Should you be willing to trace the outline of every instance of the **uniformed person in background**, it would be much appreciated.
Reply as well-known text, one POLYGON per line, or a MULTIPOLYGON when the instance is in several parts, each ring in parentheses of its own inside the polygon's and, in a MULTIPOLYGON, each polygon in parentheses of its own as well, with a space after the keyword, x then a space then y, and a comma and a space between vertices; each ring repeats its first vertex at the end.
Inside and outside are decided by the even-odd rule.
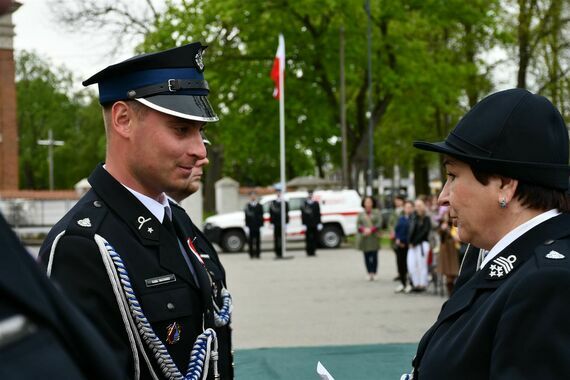
POLYGON ((262 205, 257 200, 257 195, 255 191, 250 191, 250 199, 244 210, 245 216, 245 223, 248 230, 248 238, 249 254, 251 259, 260 259, 260 230, 264 223, 263 214, 264 214, 262 205))
MULTIPOLYGON (((274 238, 274 246, 276 257, 276 259, 283 259, 282 238, 282 221, 281 214, 282 216, 281 207, 282 197, 281 190, 277 188, 276 194, 277 198, 273 200, 270 204, 269 212, 270 214, 270 223, 272 223, 274 228, 273 234, 274 238)), ((284 201, 286 213, 285 214, 285 224, 289 223, 289 205, 287 201, 284 201)))
POLYGON ((306 250, 307 256, 312 257, 316 256, 316 250, 318 238, 318 231, 322 229, 320 208, 318 200, 313 199, 314 192, 312 189, 308 191, 308 197, 304 201, 301 207, 301 213, 302 223, 306 228, 305 234, 306 250))
POLYGON ((89 178, 92 188, 54 227, 41 247, 40 258, 48 273, 94 324, 112 347, 123 371, 128 371, 131 379, 202 377, 201 372, 208 372, 211 379, 217 371, 216 355, 215 322, 211 281, 204 265, 188 244, 181 221, 174 217, 165 193, 185 187, 195 165, 207 155, 201 133, 206 123, 218 120, 207 99, 209 89, 203 75, 202 53, 205 47, 198 42, 156 53, 140 55, 106 68, 85 81, 84 85, 98 84, 107 139, 106 164, 97 166, 89 178), (205 358, 202 362, 191 355, 193 349, 205 358))
POLYGON ((85 317, 50 282, 20 242, 2 216, 0 216, 0 239, 2 246, 0 257, 0 379, 18 380, 45 379, 94 379, 125 379, 128 371, 119 367, 111 349, 85 317))
POLYGON ((413 379, 570 379, 570 301, 570 206, 567 193, 570 175, 568 130, 558 110, 545 98, 522 89, 512 89, 493 94, 483 99, 466 114, 442 143, 415 142, 416 148, 443 153, 447 179, 438 201, 449 208, 450 218, 457 227, 460 240, 481 248, 480 260, 475 260, 475 255, 467 256, 463 265, 476 266, 458 277, 461 283, 443 307, 436 322, 421 340, 413 365, 413 379))
MULTIPOLYGON (((175 218, 181 221, 182 235, 190 240, 189 244, 191 248, 196 251, 206 267, 212 283, 212 290, 215 307, 219 310, 218 315, 223 314, 223 318, 218 318, 215 322, 215 329, 218 342, 218 349, 219 359, 218 366, 221 379, 233 379, 234 374, 232 344, 231 313, 231 297, 227 289, 225 270, 215 249, 181 206, 180 203, 189 196, 200 190, 203 171, 202 168, 210 162, 205 158, 196 162, 190 175, 189 181, 186 186, 176 191, 171 191, 166 194, 171 198, 170 204, 175 218)), ((204 142, 207 146, 211 143, 204 138, 204 142)))

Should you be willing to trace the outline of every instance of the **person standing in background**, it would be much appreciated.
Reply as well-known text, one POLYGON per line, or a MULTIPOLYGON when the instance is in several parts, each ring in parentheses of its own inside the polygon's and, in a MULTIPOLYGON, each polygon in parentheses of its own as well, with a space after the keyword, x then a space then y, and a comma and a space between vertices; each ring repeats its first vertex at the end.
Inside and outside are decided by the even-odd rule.
POLYGON ((445 281, 448 297, 452 294, 455 281, 458 275, 459 269, 459 251, 460 243, 457 234, 457 228, 449 223, 449 216, 446 212, 442 217, 438 229, 440 240, 440 246, 437 267, 437 272, 445 277, 445 281))
POLYGON ((396 293, 403 292, 409 293, 411 291, 411 287, 408 282, 407 256, 409 245, 409 229, 411 216, 414 210, 413 202, 408 200, 404 202, 403 211, 403 215, 400 216, 395 227, 395 246, 397 258, 397 265, 399 277, 401 283, 395 290, 396 293))
MULTIPOLYGON (((234 368, 232 344, 232 331, 231 322, 232 302, 230 293, 227 289, 226 274, 224 267, 215 248, 190 218, 185 209, 180 205, 183 200, 200 190, 203 169, 209 162, 207 157, 202 160, 197 161, 193 168, 188 181, 186 185, 174 191, 167 192, 169 199, 173 217, 181 222, 181 235, 185 237, 190 249, 196 252, 201 259, 209 275, 212 289, 213 301, 217 309, 221 311, 216 319, 214 328, 218 342, 218 354, 219 360, 218 364, 220 379, 226 379, 230 380, 234 378, 234 368)), ((206 146, 212 145, 204 136, 203 141, 206 146)))
POLYGON ((301 214, 302 222, 306 227, 305 235, 306 249, 307 256, 312 257, 316 256, 316 249, 318 238, 318 231, 322 228, 319 202, 313 198, 314 191, 309 189, 307 198, 303 203, 301 207, 301 214))
POLYGON ((376 207, 377 205, 376 201, 373 197, 367 196, 362 200, 362 206, 365 210, 359 214, 357 218, 357 248, 363 252, 365 264, 369 280, 373 282, 377 273, 378 261, 378 251, 380 248, 380 233, 382 226, 382 220, 380 212, 376 207))
POLYGON ((427 261, 430 247, 429 242, 429 235, 431 227, 431 223, 426 206, 423 200, 419 198, 415 201, 415 211, 412 215, 410 222, 409 237, 409 247, 407 257, 408 270, 414 291, 425 291, 428 284, 428 265, 427 261))
MULTIPOLYGON (((276 257, 276 259, 283 259, 282 238, 282 228, 285 228, 287 226, 282 226, 281 215, 282 215, 281 208, 282 196, 280 190, 277 190, 277 198, 271 202, 270 207, 270 221, 273 225, 274 229, 273 233, 274 237, 274 246, 276 257)), ((287 201, 284 201, 285 205, 285 224, 289 223, 289 205, 287 201)))
MULTIPOLYGON (((405 201, 404 197, 400 195, 396 195, 393 202, 393 209, 390 215, 388 222, 388 228, 391 246, 395 254, 396 261, 396 265, 398 268, 398 247, 396 243, 396 237, 395 228, 400 218, 403 214, 404 205, 405 201)), ((401 281, 400 272, 398 272, 398 276, 394 277, 394 281, 401 281)))
POLYGON ((257 200, 257 195, 255 191, 250 191, 250 199, 244 210, 245 216, 245 223, 248 230, 248 243, 250 259, 260 259, 260 230, 264 223, 263 216, 263 208, 257 200))

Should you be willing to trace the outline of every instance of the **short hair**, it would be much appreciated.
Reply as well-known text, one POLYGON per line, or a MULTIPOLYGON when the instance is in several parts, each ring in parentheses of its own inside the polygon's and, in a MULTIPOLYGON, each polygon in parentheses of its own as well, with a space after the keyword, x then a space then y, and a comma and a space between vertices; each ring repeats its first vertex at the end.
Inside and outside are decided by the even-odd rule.
MULTIPOLYGON (((568 195, 566 191, 548 187, 520 180, 518 180, 518 185, 514 195, 516 199, 520 201, 522 205, 532 209, 543 210, 557 209, 562 212, 570 212, 570 203, 568 195)), ((500 177, 501 175, 482 170, 474 165, 469 163, 472 172, 477 181, 483 185, 488 185, 491 177, 500 177)))
POLYGON ((377 208, 377 202, 375 198, 371 196, 364 196, 362 199, 361 203, 361 207, 365 208, 364 207, 364 204, 367 198, 372 200, 372 208, 377 208))
MULTIPOLYGON (((150 108, 135 100, 123 100, 133 111, 135 115, 139 120, 145 117, 148 112, 149 112, 150 108)), ((115 102, 111 103, 107 103, 101 106, 103 107, 104 115, 110 114, 112 106, 115 102)))

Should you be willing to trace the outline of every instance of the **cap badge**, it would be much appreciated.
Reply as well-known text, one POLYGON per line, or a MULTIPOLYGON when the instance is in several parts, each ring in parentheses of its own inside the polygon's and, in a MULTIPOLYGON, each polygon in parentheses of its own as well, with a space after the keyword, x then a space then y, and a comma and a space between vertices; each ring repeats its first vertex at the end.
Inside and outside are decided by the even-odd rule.
POLYGON ((201 72, 202 71, 204 70, 204 66, 202 54, 202 50, 198 50, 198 51, 195 56, 195 63, 201 72))
POLYGON ((545 256, 548 259, 552 259, 557 260, 564 259, 565 257, 564 255, 556 251, 552 250, 545 256))
POLYGON ((167 343, 171 345, 176 343, 180 340, 182 329, 182 328, 178 322, 174 322, 167 326, 167 334, 166 339, 167 343))
POLYGON ((490 265, 490 269, 489 276, 492 277, 501 278, 509 273, 513 269, 513 265, 517 259, 515 255, 511 255, 506 258, 504 257, 499 257, 493 260, 492 264, 490 265))
POLYGON ((92 227, 91 222, 89 218, 85 218, 77 221, 77 224, 82 227, 92 227))

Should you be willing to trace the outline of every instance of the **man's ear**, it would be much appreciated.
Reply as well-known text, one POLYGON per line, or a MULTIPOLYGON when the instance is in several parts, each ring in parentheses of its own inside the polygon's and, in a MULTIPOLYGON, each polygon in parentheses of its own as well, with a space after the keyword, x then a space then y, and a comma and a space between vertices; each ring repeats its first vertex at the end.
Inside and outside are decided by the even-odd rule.
POLYGON ((129 138, 133 126, 132 121, 134 115, 133 111, 126 102, 122 101, 117 101, 112 105, 111 112, 111 127, 114 132, 120 136, 124 138, 129 138))

